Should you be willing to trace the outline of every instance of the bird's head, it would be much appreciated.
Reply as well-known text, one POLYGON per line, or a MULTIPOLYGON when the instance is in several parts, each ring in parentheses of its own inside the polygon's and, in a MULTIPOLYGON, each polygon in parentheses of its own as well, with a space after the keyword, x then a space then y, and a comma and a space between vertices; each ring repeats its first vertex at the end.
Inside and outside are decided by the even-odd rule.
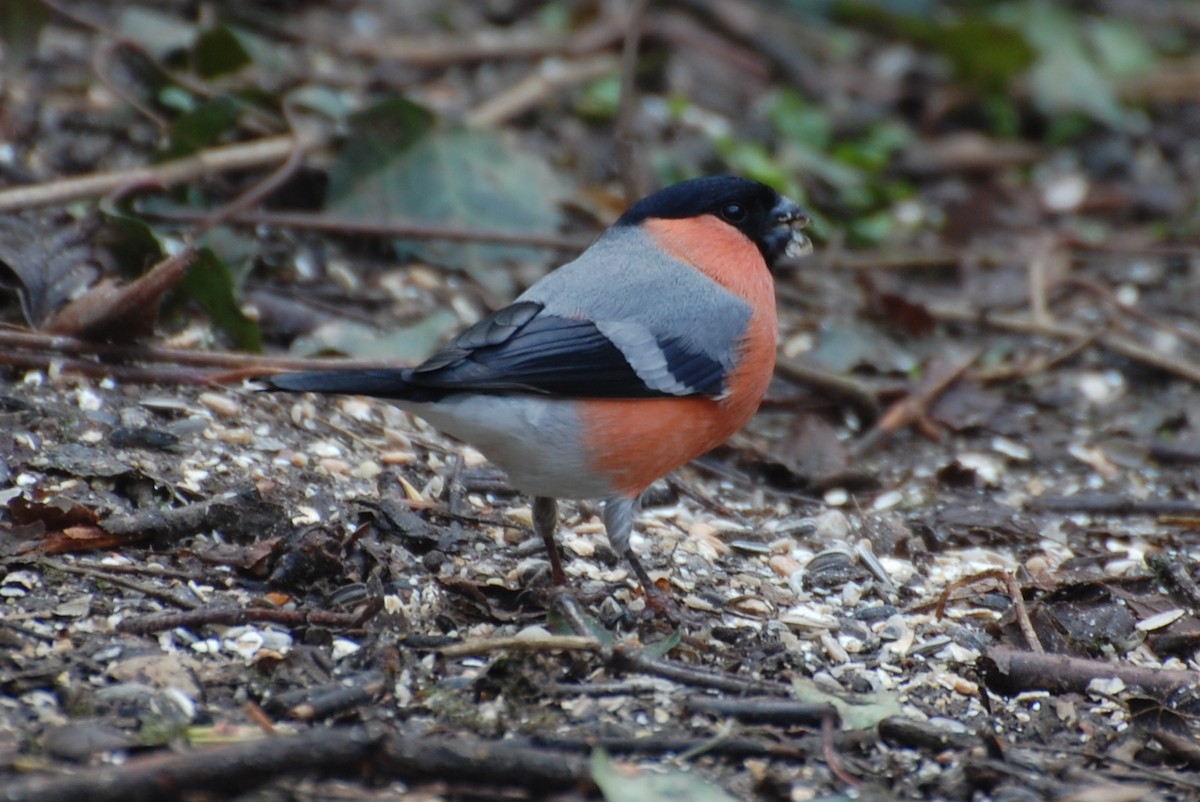
POLYGON ((616 225, 638 225, 652 219, 674 220, 705 216, 711 216, 739 230, 757 246, 768 268, 773 269, 779 259, 804 255, 812 251, 812 243, 802 230, 811 218, 798 204, 762 183, 735 176, 713 176, 684 181, 650 195, 635 204, 617 221, 616 225))

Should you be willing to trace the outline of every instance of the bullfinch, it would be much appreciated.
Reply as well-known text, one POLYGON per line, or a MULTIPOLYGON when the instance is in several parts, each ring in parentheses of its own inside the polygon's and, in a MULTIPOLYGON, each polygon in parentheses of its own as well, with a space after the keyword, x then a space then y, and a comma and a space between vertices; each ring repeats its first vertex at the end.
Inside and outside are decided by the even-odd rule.
POLYGON ((347 394, 383 397, 480 451, 505 471, 516 489, 533 497, 533 523, 548 552, 555 584, 567 582, 554 537, 558 499, 601 499, 608 542, 630 565, 651 602, 666 603, 629 546, 639 495, 654 481, 725 441, 753 416, 767 389, 775 366, 777 323, 772 270, 779 259, 809 252, 812 244, 800 230, 809 220, 799 205, 761 183, 738 177, 716 175, 675 184, 637 202, 576 259, 547 274, 510 304, 466 329, 425 362, 410 368, 283 373, 265 379, 271 390, 347 394))

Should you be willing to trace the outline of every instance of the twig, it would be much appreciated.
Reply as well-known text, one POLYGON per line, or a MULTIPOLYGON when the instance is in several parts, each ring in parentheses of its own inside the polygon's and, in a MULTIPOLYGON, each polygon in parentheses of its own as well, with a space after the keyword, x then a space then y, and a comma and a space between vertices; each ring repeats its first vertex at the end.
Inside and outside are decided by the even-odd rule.
POLYGON ((768 694, 781 697, 789 697, 793 691, 785 684, 745 679, 724 674, 713 673, 699 668, 665 660, 651 659, 632 649, 616 648, 613 654, 614 663, 619 668, 659 676, 678 683, 698 687, 706 687, 741 694, 768 694))
MULTIPOLYGON (((316 230, 346 235, 363 235, 383 237, 404 237, 418 239, 441 239, 451 241, 496 243, 537 247, 566 251, 580 251, 592 242, 592 238, 577 238, 548 234, 536 234, 486 230, 397 219, 379 222, 348 218, 321 213, 256 211, 238 213, 225 221, 232 224, 316 230)), ((203 219, 206 213, 182 209, 169 210, 158 209, 141 212, 144 217, 170 221, 190 222, 203 219)))
POLYGON ((1038 323, 1026 315, 1009 313, 995 313, 947 304, 929 304, 925 307, 938 321, 982 325, 1000 330, 1072 341, 1079 340, 1095 335, 1098 343, 1109 350, 1136 361, 1178 376, 1200 385, 1200 365, 1185 360, 1173 359, 1169 355, 1149 348, 1127 337, 1106 331, 1098 333, 1072 325, 1060 323, 1038 323))
POLYGON ((685 700, 685 705, 691 710, 711 715, 732 718, 745 723, 785 726, 805 726, 820 725, 831 715, 836 722, 838 714, 833 704, 791 701, 776 697, 760 698, 718 698, 707 696, 694 696, 685 700))
POLYGON ((809 366, 797 360, 778 356, 776 363, 776 373, 787 380, 813 388, 821 392, 823 396, 829 396, 849 404, 867 421, 874 421, 879 415, 879 406, 875 393, 861 381, 825 370, 809 366))
POLYGON ((235 215, 248 209, 264 199, 289 180, 303 164, 308 154, 308 145, 317 142, 315 136, 302 136, 298 134, 298 124, 290 103, 284 103, 284 111, 293 139, 293 146, 286 160, 268 176, 260 180, 236 198, 220 208, 209 213, 191 234, 192 238, 197 238, 210 229, 227 221, 235 215))
POLYGON ((380 671, 370 671, 338 681, 314 687, 305 687, 271 696, 265 704, 266 710, 273 714, 308 721, 324 718, 369 703, 388 688, 384 673, 380 671))
MULTIPOLYGON (((115 71, 110 63, 117 52, 123 50, 134 52, 158 72, 162 82, 182 87, 190 93, 207 100, 220 94, 208 84, 191 74, 170 69, 140 44, 114 32, 106 31, 113 38, 107 44, 98 48, 92 60, 93 69, 106 88, 152 122, 161 133, 169 129, 169 121, 133 94, 125 89, 114 76, 115 71)), ((259 108, 247 103, 233 94, 228 94, 239 106, 242 112, 241 122, 248 130, 257 135, 269 135, 278 129, 277 120, 259 108)), ((87 27, 96 27, 86 22, 87 27)))
MULTIPOLYGON (((613 754, 630 754, 655 756, 669 754, 677 755, 701 749, 707 754, 736 759, 755 757, 772 757, 785 760, 800 761, 810 758, 824 747, 821 736, 803 736, 778 743, 762 738, 730 738, 714 739, 661 734, 650 734, 639 737, 616 737, 594 736, 583 738, 566 735, 537 737, 537 743, 550 748, 588 753, 600 747, 613 754)), ((833 732, 833 740, 837 745, 849 748, 862 748, 878 742, 878 738, 872 730, 833 732)))
POLYGON ((153 64, 153 60, 140 46, 121 38, 115 40, 103 42, 96 48, 92 60, 92 69, 102 85, 152 123, 160 135, 168 129, 169 121, 131 92, 126 91, 125 87, 113 77, 112 61, 120 50, 131 49, 153 64))
MULTIPOLYGON (((257 167, 287 158, 297 146, 294 136, 267 137, 249 142, 216 147, 201 151, 188 157, 152 166, 138 167, 61 179, 41 184, 21 186, 0 190, 0 214, 40 206, 65 203, 76 200, 104 195, 128 184, 147 184, 170 186, 211 174, 257 167)), ((310 133, 303 134, 307 139, 301 144, 307 152, 323 144, 326 137, 310 133)))
POLYGON ((1194 332, 1156 316, 1122 300, 1111 290, 1099 284, 1089 280, 1077 277, 1066 279, 1065 284, 1078 287, 1103 299, 1119 311, 1144 323, 1168 332, 1173 335, 1194 345, 1200 346, 1200 335, 1194 332))
POLYGON ((595 638, 584 636, 550 636, 542 638, 504 637, 467 641, 441 647, 436 650, 446 657, 459 657, 484 655, 499 651, 537 653, 555 651, 598 651, 603 647, 595 638))
POLYGON ((68 802, 83 799, 95 802, 166 802, 198 794, 214 798, 245 793, 278 777, 305 775, 339 775, 358 770, 362 763, 377 754, 384 739, 361 728, 346 730, 318 730, 295 737, 266 738, 257 741, 176 754, 168 752, 133 759, 123 765, 84 769, 70 776, 43 776, 7 783, 4 792, 5 802, 68 802))
POLYGON ((1027 509, 1047 511, 1111 515, 1184 516, 1200 516, 1200 503, 1183 499, 1153 499, 1137 500, 1124 495, 1106 494, 1090 494, 1082 493, 1070 496, 1042 496, 1030 498, 1026 504, 1027 509))
POLYGON ((1057 366, 1073 358, 1096 343, 1101 332, 1090 332, 1084 337, 1068 343, 1054 352, 1046 355, 1036 354, 1016 366, 977 370, 973 374, 974 379, 984 383, 1009 381, 1015 379, 1022 379, 1048 372, 1057 366))
POLYGON ((1200 609, 1200 585, 1192 575, 1193 561, 1178 552, 1154 552, 1146 555, 1145 560, 1147 565, 1161 580, 1169 593, 1176 593, 1182 596, 1193 610, 1200 609))
POLYGON ((1120 679, 1126 686, 1138 688, 1161 699, 1170 697, 1182 689, 1194 687, 1200 684, 1200 672, 1151 668, 1122 663, 1024 651, 996 645, 986 650, 981 660, 981 671, 989 686, 1000 693, 1014 694, 1032 690, 1045 690, 1061 693, 1086 693, 1091 682, 1096 679, 1120 679))
POLYGON ((1034 244, 1034 253, 1028 264, 1029 280, 1030 306, 1031 319, 1039 323, 1045 323, 1051 320, 1049 311, 1048 292, 1054 260, 1060 253, 1057 238, 1051 234, 1045 234, 1034 244))
POLYGON ((949 748, 962 751, 982 748, 983 742, 981 737, 970 732, 962 732, 935 725, 928 722, 901 716, 894 716, 883 719, 878 725, 878 733, 881 740, 888 744, 918 749, 935 754, 943 752, 949 748))
POLYGON ((825 715, 821 719, 822 752, 827 765, 834 776, 847 785, 856 789, 862 788, 863 782, 849 774, 845 769, 835 747, 834 736, 836 732, 837 715, 836 711, 825 715))
POLYGON ((653 694, 663 690, 664 683, 651 680, 632 679, 617 681, 562 682, 552 682, 543 688, 544 692, 552 696, 568 697, 633 696, 653 694))
POLYGON ((525 788, 543 792, 538 798, 549 795, 544 792, 566 789, 579 784, 589 776, 586 761, 557 751, 505 741, 486 741, 470 735, 458 734, 450 738, 434 738, 427 736, 393 736, 385 741, 379 767, 385 772, 400 779, 415 780, 441 779, 486 785, 495 793, 496 787, 525 788))
MULTIPOLYGON (((28 366, 44 365, 55 359, 55 355, 89 356, 108 361, 99 362, 68 360, 63 364, 73 369, 89 368, 88 373, 96 375, 118 374, 121 368, 112 362, 139 363, 161 363, 259 374, 285 370, 354 369, 372 369, 404 366, 393 360, 374 360, 288 357, 166 348, 157 346, 119 345, 92 342, 71 337, 37 332, 0 326, 0 363, 28 366), (32 352, 21 359, 19 352, 24 350, 32 352)), ((207 381, 219 378, 217 374, 194 374, 186 381, 207 381)))
POLYGON ((951 593, 960 588, 974 584, 985 579, 994 579, 1000 581, 1006 588, 1014 607, 1014 615, 1030 650, 1041 655, 1044 650, 1030 620, 1021 589, 1012 574, 1001 569, 990 569, 960 579, 946 587, 940 595, 935 612, 936 617, 940 619, 944 616, 946 604, 951 593))
POLYGON ((638 107, 636 76, 640 38, 649 0, 629 0, 629 10, 627 18, 621 61, 620 84, 620 99, 614 137, 621 181, 626 201, 631 205, 644 195, 645 188, 638 165, 634 132, 638 107))
POLYGON ((618 68, 618 59, 608 54, 600 54, 580 59, 566 60, 556 57, 547 58, 538 64, 536 68, 515 84, 490 98, 471 111, 465 118, 467 124, 482 127, 494 126, 518 116, 531 109, 548 97, 566 88, 606 76, 618 68))
POLYGON ((159 600, 176 607, 187 610, 195 609, 201 603, 193 598, 185 598, 162 587, 134 581, 105 570, 88 567, 71 565, 57 560, 43 557, 40 562, 49 569, 66 573, 90 577, 104 583, 120 586, 159 600))
POLYGON ((897 402, 884 413, 875 424, 851 449, 851 455, 857 459, 871 453, 885 442, 894 432, 925 420, 930 406, 943 394, 960 380, 966 372, 985 352, 981 349, 940 375, 929 375, 924 386, 915 393, 897 402))
POLYGON ((447 737, 431 737, 427 734, 384 736, 363 728, 322 728, 297 736, 269 737, 228 746, 135 758, 122 765, 84 769, 71 776, 42 776, 6 784, 4 802, 71 802, 82 799, 97 802, 170 802, 194 794, 220 799, 245 793, 280 777, 319 776, 360 776, 365 770, 375 777, 412 781, 443 780, 486 786, 490 790, 519 787, 543 793, 563 790, 583 782, 588 776, 586 760, 561 752, 504 741, 492 742, 462 733, 447 737))
POLYGON ((21 368, 42 369, 53 363, 62 374, 75 374, 96 378, 109 378, 128 383, 196 385, 209 384, 213 378, 211 374, 200 373, 195 370, 166 367, 146 367, 111 365, 86 360, 57 357, 44 354, 0 351, 0 365, 21 368))
POLYGON ((234 626, 252 622, 263 622, 279 624, 286 626, 316 626, 345 629, 355 627, 361 623, 361 616, 357 613, 272 609, 266 608, 224 607, 208 607, 179 612, 166 612, 126 618, 117 625, 117 630, 126 633, 144 635, 182 627, 191 628, 212 625, 234 626))
POLYGON ((65 7, 57 0, 40 0, 41 4, 49 8, 56 14, 73 24, 87 30, 102 34, 111 39, 119 38, 119 33, 113 29, 108 27, 99 21, 90 17, 84 10, 65 7))
POLYGON ((455 37, 402 36, 359 38, 340 38, 327 43, 343 54, 424 67, 440 67, 471 62, 483 61, 542 58, 553 55, 584 55, 608 48, 621 37, 621 19, 609 15, 571 37, 519 27, 509 31, 491 29, 455 37))

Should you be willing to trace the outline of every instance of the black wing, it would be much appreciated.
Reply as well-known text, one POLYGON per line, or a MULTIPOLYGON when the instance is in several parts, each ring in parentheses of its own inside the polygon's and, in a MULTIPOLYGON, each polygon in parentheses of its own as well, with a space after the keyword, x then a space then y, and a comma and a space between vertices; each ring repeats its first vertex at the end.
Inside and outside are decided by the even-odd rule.
POLYGON ((674 341, 652 343, 671 382, 652 386, 636 372, 627 357, 593 322, 545 314, 540 303, 526 301, 513 304, 472 326, 406 377, 409 385, 439 394, 446 392, 479 392, 522 391, 569 397, 641 398, 721 393, 724 368, 718 361, 686 348, 674 341))
POLYGON ((640 329, 634 337, 624 328, 618 338, 627 341, 619 348, 594 322, 544 314, 542 304, 525 301, 504 308, 469 328, 417 368, 299 372, 274 375, 263 379, 272 390, 356 394, 420 402, 435 401, 450 393, 519 391, 574 398, 644 398, 695 395, 717 395, 722 392, 725 369, 721 363, 673 339, 660 339, 640 329), (623 347, 632 353, 642 373, 637 372, 623 347))

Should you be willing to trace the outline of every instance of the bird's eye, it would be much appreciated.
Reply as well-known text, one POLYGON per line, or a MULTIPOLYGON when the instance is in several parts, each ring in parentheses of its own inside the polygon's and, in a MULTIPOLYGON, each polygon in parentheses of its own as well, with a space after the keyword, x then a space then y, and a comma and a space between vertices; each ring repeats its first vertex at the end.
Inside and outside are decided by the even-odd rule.
POLYGON ((747 212, 744 206, 739 203, 729 203, 722 207, 720 211, 721 217, 728 222, 732 224, 739 224, 745 221, 747 217, 747 212))

